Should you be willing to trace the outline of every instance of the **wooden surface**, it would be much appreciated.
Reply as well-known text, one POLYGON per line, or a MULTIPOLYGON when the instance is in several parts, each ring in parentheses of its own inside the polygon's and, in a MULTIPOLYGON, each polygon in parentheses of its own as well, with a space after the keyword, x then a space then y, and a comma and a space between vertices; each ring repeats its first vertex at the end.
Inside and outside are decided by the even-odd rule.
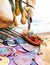
POLYGON ((41 44, 40 49, 42 53, 42 57, 44 61, 44 65, 50 65, 50 32, 46 33, 39 34, 44 41, 44 44, 41 44))

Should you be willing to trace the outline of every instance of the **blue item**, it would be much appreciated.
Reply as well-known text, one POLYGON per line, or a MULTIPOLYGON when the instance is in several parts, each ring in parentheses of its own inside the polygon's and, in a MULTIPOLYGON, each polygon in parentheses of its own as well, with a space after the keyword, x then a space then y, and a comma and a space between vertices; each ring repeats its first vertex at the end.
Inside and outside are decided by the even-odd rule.
POLYGON ((36 65, 38 64, 34 61, 29 65, 36 65))
POLYGON ((27 42, 25 40, 19 37, 15 39, 17 43, 21 44, 25 44, 27 42))

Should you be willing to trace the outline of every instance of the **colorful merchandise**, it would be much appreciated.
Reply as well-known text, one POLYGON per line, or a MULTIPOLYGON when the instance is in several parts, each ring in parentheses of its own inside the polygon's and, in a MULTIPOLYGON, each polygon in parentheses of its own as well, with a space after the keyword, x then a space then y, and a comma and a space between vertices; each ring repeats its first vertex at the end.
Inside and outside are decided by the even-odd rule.
POLYGON ((14 52, 12 48, 8 47, 6 47, 2 46, 4 47, 0 47, 0 56, 8 56, 12 54, 14 53, 12 52, 14 52))
POLYGON ((9 63, 9 59, 6 57, 4 57, 0 56, 0 65, 8 65, 9 63))

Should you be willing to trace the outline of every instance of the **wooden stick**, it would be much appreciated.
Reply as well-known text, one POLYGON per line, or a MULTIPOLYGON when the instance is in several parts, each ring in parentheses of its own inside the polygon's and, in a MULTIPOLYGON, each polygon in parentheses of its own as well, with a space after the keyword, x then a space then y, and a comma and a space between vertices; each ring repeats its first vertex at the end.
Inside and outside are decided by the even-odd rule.
POLYGON ((11 30, 15 32, 13 33, 16 33, 20 36, 22 36, 22 34, 14 30, 11 30))
POLYGON ((34 7, 27 3, 23 1, 22 2, 26 4, 34 9, 36 9, 34 7))
POLYGON ((7 30, 14 34, 17 38, 17 36, 21 37, 22 35, 16 31, 14 30, 5 29, 7 30))
POLYGON ((3 29, 3 32, 5 32, 12 36, 16 37, 18 36, 5 29, 3 29))
POLYGON ((9 35, 9 34, 2 31, 0 31, 0 34, 2 34, 9 37, 10 38, 16 38, 13 36, 9 35))

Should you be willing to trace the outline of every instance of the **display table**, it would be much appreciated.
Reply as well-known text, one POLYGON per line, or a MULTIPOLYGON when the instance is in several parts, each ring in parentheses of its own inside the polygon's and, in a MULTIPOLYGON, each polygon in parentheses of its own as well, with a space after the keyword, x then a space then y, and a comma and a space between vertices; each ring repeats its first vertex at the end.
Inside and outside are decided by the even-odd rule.
MULTIPOLYGON (((24 44, 21 44, 22 47, 30 51, 33 51, 35 49, 40 49, 40 51, 42 54, 41 55, 44 62, 44 65, 50 65, 50 33, 40 33, 42 34, 38 34, 44 41, 44 43, 40 45, 40 48, 39 46, 35 46, 28 43, 24 44)), ((4 45, 0 43, 1 48, 3 45, 4 47, 4 45)), ((20 53, 19 51, 18 53, 20 53)), ((12 62, 12 61, 11 60, 11 62, 12 62)))

